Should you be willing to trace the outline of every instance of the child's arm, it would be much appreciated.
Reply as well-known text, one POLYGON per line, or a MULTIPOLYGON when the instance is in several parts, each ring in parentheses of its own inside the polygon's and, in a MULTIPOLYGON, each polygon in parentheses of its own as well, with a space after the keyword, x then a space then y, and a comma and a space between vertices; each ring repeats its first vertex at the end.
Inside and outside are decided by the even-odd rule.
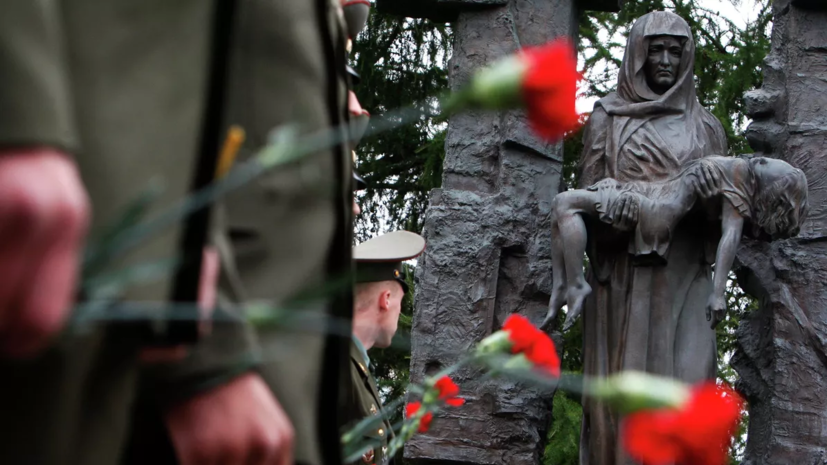
POLYGON ((719 242, 717 250, 713 286, 713 292, 709 299, 707 306, 707 320, 711 321, 713 329, 723 319, 726 309, 725 295, 727 278, 732 266, 742 235, 744 219, 726 197, 722 198, 722 236, 719 242))

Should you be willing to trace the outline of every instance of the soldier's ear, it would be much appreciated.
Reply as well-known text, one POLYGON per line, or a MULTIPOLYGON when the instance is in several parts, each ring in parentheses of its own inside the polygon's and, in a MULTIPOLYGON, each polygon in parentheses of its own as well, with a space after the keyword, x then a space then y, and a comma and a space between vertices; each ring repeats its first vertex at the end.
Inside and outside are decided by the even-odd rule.
POLYGON ((388 289, 383 289, 379 296, 379 307, 380 313, 389 311, 391 302, 391 291, 388 289))

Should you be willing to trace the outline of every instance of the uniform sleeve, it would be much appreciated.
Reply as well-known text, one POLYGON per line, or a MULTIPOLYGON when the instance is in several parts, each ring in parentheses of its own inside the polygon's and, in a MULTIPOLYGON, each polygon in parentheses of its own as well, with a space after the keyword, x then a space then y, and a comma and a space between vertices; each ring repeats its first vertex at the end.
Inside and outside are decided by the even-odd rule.
POLYGON ((61 26, 61 17, 57 0, 8 0, 3 2, 0 17, 0 146, 49 145, 71 152, 76 150, 77 144, 64 47, 65 43, 61 26))
POLYGON ((181 362, 152 365, 144 368, 143 374, 153 397, 162 405, 166 405, 189 398, 227 383, 239 376, 257 369, 261 362, 259 350, 249 325, 240 318, 234 318, 227 309, 218 308, 215 313, 224 313, 214 320, 211 334, 189 348, 188 357, 181 362))

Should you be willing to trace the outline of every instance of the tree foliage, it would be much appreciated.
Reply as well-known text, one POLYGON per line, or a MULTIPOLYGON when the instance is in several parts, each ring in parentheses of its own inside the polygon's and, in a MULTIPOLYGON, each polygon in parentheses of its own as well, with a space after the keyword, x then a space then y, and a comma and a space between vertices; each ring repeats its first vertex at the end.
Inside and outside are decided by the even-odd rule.
MULTIPOLYGON (((362 79, 355 91, 361 105, 373 115, 385 115, 395 109, 412 107, 427 113, 435 113, 438 99, 448 88, 447 61, 450 55, 451 31, 449 26, 421 19, 401 19, 374 11, 367 26, 354 45, 354 67, 362 79)), ((420 232, 430 190, 441 185, 444 150, 444 128, 422 118, 416 122, 386 133, 364 139, 357 149, 358 169, 370 187, 359 199, 363 212, 357 220, 357 237, 364 239, 391 228, 420 232)))

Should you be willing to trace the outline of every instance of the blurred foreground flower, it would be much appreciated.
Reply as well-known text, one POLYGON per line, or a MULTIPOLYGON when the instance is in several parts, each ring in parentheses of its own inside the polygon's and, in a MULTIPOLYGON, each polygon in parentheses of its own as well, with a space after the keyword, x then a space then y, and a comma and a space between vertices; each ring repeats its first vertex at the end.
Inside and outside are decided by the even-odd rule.
POLYGON ((724 465, 728 459, 728 449, 740 419, 743 400, 729 387, 716 385, 712 382, 707 382, 692 389, 690 398, 679 408, 645 410, 629 415, 624 419, 622 427, 623 444, 629 455, 647 465, 659 465, 676 463, 680 465, 724 465))
POLYGON ((457 396, 460 390, 459 386, 448 376, 443 376, 434 385, 438 392, 438 396, 440 400, 444 401, 447 405, 457 407, 465 404, 465 400, 457 396))
POLYGON ((691 387, 675 380, 638 372, 624 372, 610 377, 589 382, 586 387, 586 394, 603 402, 626 415, 621 426, 622 442, 629 455, 645 465, 724 465, 727 461, 728 447, 739 423, 743 401, 730 387, 717 385, 710 381, 691 387))
POLYGON ((526 107, 529 121, 534 131, 545 140, 556 141, 579 126, 579 117, 575 108, 577 84, 582 77, 576 68, 576 52, 568 39, 561 38, 542 46, 527 48, 516 54, 503 59, 476 74, 471 80, 468 86, 451 95, 443 107, 449 113, 474 108, 504 110, 526 107))
MULTIPOLYGON (((432 379, 426 383, 426 389, 422 397, 422 401, 417 401, 407 404, 405 408, 405 415, 406 419, 410 420, 403 428, 402 438, 403 442, 413 436, 414 429, 418 432, 423 433, 428 430, 433 419, 433 411, 443 405, 458 407, 465 403, 465 399, 457 397, 460 391, 459 386, 448 376, 442 376, 437 379, 432 379)), ((393 446, 391 450, 395 450, 393 446)))
POLYGON ((500 352, 509 352, 517 356, 507 363, 507 367, 516 368, 523 366, 529 366, 555 377, 561 376, 560 360, 553 342, 547 334, 536 327, 527 319, 520 315, 512 314, 506 320, 501 330, 482 340, 477 347, 477 354, 482 355, 500 352))
MULTIPOLYGON (((417 432, 424 433, 428 430, 433 419, 433 413, 427 412, 418 419, 418 425, 417 432)), ((414 417, 419 413, 422 403, 418 401, 406 404, 405 411, 405 418, 417 421, 414 417)))

